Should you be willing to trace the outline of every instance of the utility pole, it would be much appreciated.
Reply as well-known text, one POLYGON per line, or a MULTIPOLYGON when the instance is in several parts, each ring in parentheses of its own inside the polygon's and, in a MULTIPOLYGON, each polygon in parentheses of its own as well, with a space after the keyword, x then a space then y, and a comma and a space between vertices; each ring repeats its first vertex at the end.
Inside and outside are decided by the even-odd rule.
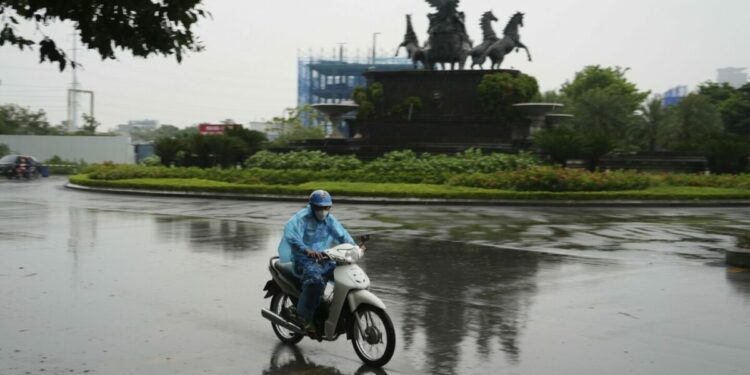
MULTIPOLYGON (((78 127, 78 101, 79 83, 77 77, 77 70, 75 66, 71 67, 73 78, 71 85, 71 89, 68 90, 68 131, 71 132, 75 131, 78 127)), ((77 33, 74 31, 72 35, 73 39, 72 60, 77 62, 77 33)), ((93 106, 93 93, 92 95, 92 108, 93 106)))
POLYGON ((373 34, 372 53, 372 65, 374 66, 376 62, 376 37, 381 33, 377 32, 374 32, 373 34))
POLYGON ((344 61, 344 45, 347 44, 343 42, 339 42, 339 61, 342 62, 344 61))
POLYGON ((68 91, 68 101, 70 102, 72 97, 77 96, 78 93, 90 94, 90 115, 93 119, 95 117, 94 106, 94 92, 90 90, 70 89, 68 91))

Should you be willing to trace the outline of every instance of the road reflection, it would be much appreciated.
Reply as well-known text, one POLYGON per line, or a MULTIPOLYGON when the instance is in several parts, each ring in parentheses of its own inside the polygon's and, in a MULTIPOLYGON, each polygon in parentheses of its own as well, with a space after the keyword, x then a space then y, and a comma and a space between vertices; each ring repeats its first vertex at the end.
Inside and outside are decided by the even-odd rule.
POLYGON ((729 284, 737 295, 739 295, 743 299, 745 303, 750 305, 750 269, 742 268, 728 268, 726 274, 726 278, 729 284))
MULTIPOLYGON (((344 373, 334 367, 319 365, 310 360, 299 347, 287 345, 280 343, 274 348, 268 368, 263 371, 263 375, 300 374, 320 374, 343 375, 344 373)), ((355 373, 355 375, 363 375, 367 374, 382 375, 388 374, 383 368, 375 369, 369 368, 363 365, 355 373)))
POLYGON ((376 280, 376 292, 383 293, 404 311, 399 323, 406 351, 414 347, 423 347, 425 351, 424 362, 432 373, 456 373, 462 352, 475 352, 485 359, 497 351, 504 353, 508 363, 518 363, 520 352, 518 338, 528 319, 528 312, 537 291, 536 278, 541 254, 504 250, 477 245, 420 239, 382 239, 371 245, 378 252, 367 257, 364 265, 371 277, 376 280))
POLYGON ((156 224, 155 229, 158 233, 158 237, 167 241, 182 240, 186 239, 190 246, 191 251, 199 253, 212 252, 221 252, 229 255, 234 258, 241 258, 249 254, 248 252, 265 250, 271 233, 267 226, 247 222, 224 220, 216 220, 192 218, 165 216, 156 216, 154 220, 156 224))

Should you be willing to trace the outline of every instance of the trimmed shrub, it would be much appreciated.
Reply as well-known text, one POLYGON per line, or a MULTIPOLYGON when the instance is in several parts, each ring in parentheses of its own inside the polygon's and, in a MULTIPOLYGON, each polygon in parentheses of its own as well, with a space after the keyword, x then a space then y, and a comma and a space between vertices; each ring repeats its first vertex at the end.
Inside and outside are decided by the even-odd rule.
POLYGON ((500 172, 492 174, 484 174, 478 173, 453 176, 448 180, 448 184, 462 186, 480 187, 494 189, 509 189, 519 191, 579 192, 592 191, 637 190, 649 188, 652 179, 646 174, 628 171, 617 171, 601 173, 594 173, 583 170, 569 169, 545 166, 540 166, 532 168, 510 172, 500 172))
POLYGON ((454 155, 434 155, 427 153, 419 155, 410 150, 391 152, 366 164, 362 170, 372 173, 390 173, 394 172, 407 173, 414 173, 424 175, 435 175, 437 179, 443 179, 445 174, 451 174, 481 172, 485 173, 523 169, 538 165, 540 161, 530 153, 521 153, 516 155, 495 153, 491 154, 484 154, 478 149, 469 149, 461 153, 454 155))
POLYGON ((57 154, 42 163, 47 166, 50 175, 68 175, 76 173, 80 170, 86 168, 87 164, 82 160, 78 162, 70 160, 66 160, 61 158, 57 154))
POLYGON ((300 169, 307 169, 316 171, 329 169, 350 170, 357 169, 362 166, 362 162, 354 156, 332 156, 320 151, 294 151, 287 153, 275 153, 263 150, 256 153, 245 161, 245 167, 250 168, 273 169, 277 170, 300 169))

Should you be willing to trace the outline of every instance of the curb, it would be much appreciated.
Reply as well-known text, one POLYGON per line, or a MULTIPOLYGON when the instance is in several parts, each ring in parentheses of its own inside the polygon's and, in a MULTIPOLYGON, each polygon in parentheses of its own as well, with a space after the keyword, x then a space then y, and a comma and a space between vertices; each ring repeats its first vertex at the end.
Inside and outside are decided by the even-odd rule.
MULTIPOLYGON (((750 200, 508 200, 456 199, 428 198, 399 198, 375 197, 337 196, 336 201, 342 203, 392 205, 436 205, 493 206, 548 207, 750 207, 750 200)), ((74 190, 99 193, 172 197, 222 199, 261 201, 301 202, 308 199, 308 196, 261 194, 242 194, 207 192, 190 192, 116 188, 90 187, 66 182, 63 187, 74 190)))

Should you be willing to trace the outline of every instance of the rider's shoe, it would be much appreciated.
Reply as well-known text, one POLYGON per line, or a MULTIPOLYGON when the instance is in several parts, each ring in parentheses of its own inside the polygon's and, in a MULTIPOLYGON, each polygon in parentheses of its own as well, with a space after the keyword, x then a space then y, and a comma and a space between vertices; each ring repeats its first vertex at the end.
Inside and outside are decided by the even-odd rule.
POLYGON ((317 335, 317 330, 315 325, 314 322, 310 321, 311 322, 307 322, 304 326, 304 330, 308 335, 313 336, 317 335))
POLYGON ((309 321, 297 315, 295 310, 291 313, 288 319, 300 328, 306 333, 311 336, 316 336, 317 332, 316 326, 313 321, 309 321))

